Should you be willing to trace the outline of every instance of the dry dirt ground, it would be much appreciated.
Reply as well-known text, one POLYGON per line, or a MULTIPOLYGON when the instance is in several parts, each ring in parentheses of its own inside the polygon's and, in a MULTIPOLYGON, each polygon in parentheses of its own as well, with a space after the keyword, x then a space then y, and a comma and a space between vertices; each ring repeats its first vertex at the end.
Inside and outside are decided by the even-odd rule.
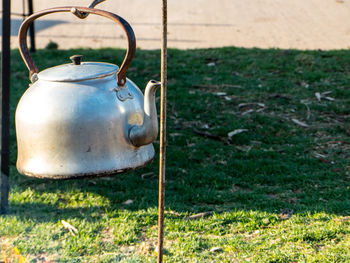
MULTIPOLYGON (((295 49, 347 49, 350 45, 350 0, 218 0, 168 0, 169 47, 184 49, 230 46, 247 47, 295 49)), ((84 20, 80 20, 69 13, 46 16, 36 22, 37 36, 37 46, 41 48, 46 46, 49 41, 57 42, 60 48, 89 47, 93 48, 106 47, 126 47, 126 41, 122 30, 115 24, 101 17, 91 16, 84 20)), ((158 49, 160 45, 161 0, 108 0, 100 4, 98 8, 114 12, 125 18, 132 26, 136 35, 138 47, 144 49, 158 49)), ((91 1, 83 0, 33 0, 35 10, 58 6, 72 5, 83 6, 88 6, 91 1)), ((18 46, 16 36, 22 17, 13 16, 13 36, 11 43, 13 48, 18 46)), ((22 0, 12 0, 12 12, 22 13, 22 0)))

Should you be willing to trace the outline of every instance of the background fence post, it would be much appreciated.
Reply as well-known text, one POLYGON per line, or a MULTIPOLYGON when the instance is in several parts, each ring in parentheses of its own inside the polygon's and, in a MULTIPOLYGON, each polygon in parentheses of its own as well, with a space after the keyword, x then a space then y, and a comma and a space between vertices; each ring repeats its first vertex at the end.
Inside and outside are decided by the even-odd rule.
POLYGON ((10 75, 11 71, 10 67, 11 63, 10 58, 10 47, 11 25, 10 0, 3 0, 2 5, 3 14, 2 15, 2 38, 1 73, 1 110, 2 108, 1 115, 1 191, 0 210, 0 214, 4 214, 8 212, 9 181, 9 144, 10 135, 9 137, 10 130, 9 119, 10 111, 9 113, 10 83, 10 75))
MULTIPOLYGON (((30 25, 29 29, 30 39, 30 50, 31 52, 35 52, 36 49, 35 44, 35 31, 34 22, 30 25)), ((33 13, 33 0, 28 0, 28 16, 32 15, 33 13)))

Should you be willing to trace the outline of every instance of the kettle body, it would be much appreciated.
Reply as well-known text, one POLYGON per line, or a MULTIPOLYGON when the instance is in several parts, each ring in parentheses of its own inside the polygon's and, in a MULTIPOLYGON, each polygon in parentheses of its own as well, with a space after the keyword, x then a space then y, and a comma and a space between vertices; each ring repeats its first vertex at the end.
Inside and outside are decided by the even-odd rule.
POLYGON ((97 175, 103 175, 122 172, 142 166, 152 160, 154 156, 154 149, 151 143, 137 148, 129 142, 128 131, 131 125, 143 125, 143 95, 136 85, 128 79, 125 87, 133 97, 122 102, 117 95, 115 74, 107 77, 77 82, 61 82, 41 80, 39 72, 39 80, 29 87, 20 100, 16 110, 16 128, 18 152, 17 165, 18 171, 23 174, 43 178, 59 179, 97 175))
POLYGON ((71 56, 73 63, 56 66, 39 72, 29 54, 25 39, 29 24, 35 19, 43 15, 55 12, 70 12, 72 8, 67 7, 45 10, 33 15, 23 22, 19 35, 21 53, 29 70, 32 83, 21 98, 17 106, 15 119, 18 153, 17 168, 20 173, 32 177, 54 179, 85 178, 119 173, 138 168, 150 162, 154 157, 155 153, 152 143, 157 136, 158 130, 154 96, 156 88, 161 84, 155 81, 150 81, 146 88, 145 97, 135 84, 124 75, 133 57, 135 50, 135 41, 132 29, 126 21, 114 14, 105 11, 89 8, 73 8, 83 13, 92 13, 110 18, 118 22, 127 34, 129 45, 126 56, 120 68, 113 64, 98 62, 81 62, 82 56, 71 56))

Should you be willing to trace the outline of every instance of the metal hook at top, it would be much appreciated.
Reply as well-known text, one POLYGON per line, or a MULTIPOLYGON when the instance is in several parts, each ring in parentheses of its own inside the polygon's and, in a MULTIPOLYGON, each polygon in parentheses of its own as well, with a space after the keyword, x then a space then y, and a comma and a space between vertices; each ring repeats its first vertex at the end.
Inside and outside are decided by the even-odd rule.
MULTIPOLYGON (((89 14, 90 13, 80 12, 78 9, 74 8, 73 7, 72 12, 73 14, 79 18, 82 19, 86 18, 89 14)), ((89 6, 89 8, 93 8, 97 5, 105 1, 106 0, 94 0, 89 6)))

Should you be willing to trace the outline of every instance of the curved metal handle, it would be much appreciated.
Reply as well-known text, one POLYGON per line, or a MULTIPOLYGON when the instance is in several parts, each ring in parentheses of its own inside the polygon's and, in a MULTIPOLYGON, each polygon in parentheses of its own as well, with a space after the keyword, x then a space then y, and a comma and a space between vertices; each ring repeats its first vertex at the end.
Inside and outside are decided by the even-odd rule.
POLYGON ((108 18, 113 21, 120 25, 123 29, 127 36, 128 42, 128 46, 126 54, 121 66, 117 73, 117 78, 118 86, 123 86, 126 82, 126 73, 133 58, 136 50, 136 41, 134 33, 129 23, 119 16, 110 12, 98 9, 82 7, 66 6, 68 7, 59 7, 48 9, 43 10, 36 13, 28 17, 22 24, 19 30, 18 38, 19 42, 19 47, 21 55, 29 71, 30 79, 34 79, 35 75, 34 74, 39 72, 39 71, 30 54, 28 48, 26 38, 28 29, 30 25, 34 20, 38 18, 52 13, 63 12, 70 12, 76 15, 78 13, 89 13, 101 16, 108 18))

